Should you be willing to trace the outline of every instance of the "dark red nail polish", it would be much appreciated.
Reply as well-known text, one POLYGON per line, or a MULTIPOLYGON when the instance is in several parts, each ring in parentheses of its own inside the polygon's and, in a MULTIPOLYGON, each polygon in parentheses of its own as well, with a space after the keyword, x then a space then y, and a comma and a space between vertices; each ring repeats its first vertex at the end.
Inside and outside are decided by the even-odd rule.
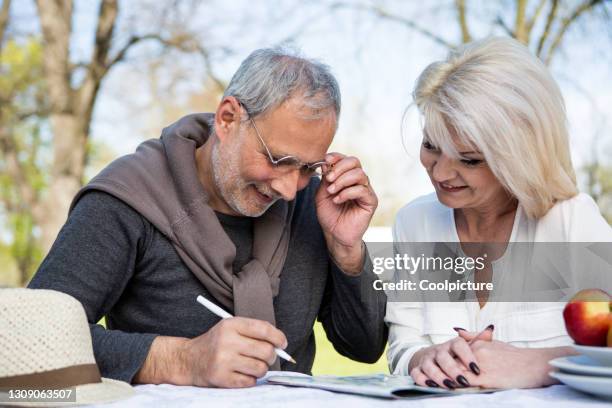
POLYGON ((478 366, 475 362, 471 362, 469 365, 470 370, 476 375, 478 375, 480 374, 480 370, 478 366))
POLYGON ((425 380, 427 381, 425 382, 427 386, 435 388, 438 388, 439 386, 435 381, 428 379, 429 380, 425 380))
POLYGON ((485 329, 492 331, 494 330, 494 326, 495 325, 491 324, 485 329))
POLYGON ((463 375, 458 375, 456 379, 458 380, 456 381, 464 387, 469 387, 470 385, 468 381, 463 375))
POLYGON ((457 331, 455 332, 466 331, 464 328, 458 327, 453 327, 453 330, 457 331))
POLYGON ((446 387, 452 390, 453 390, 457 388, 457 384, 453 381, 449 379, 445 379, 443 382, 446 387))

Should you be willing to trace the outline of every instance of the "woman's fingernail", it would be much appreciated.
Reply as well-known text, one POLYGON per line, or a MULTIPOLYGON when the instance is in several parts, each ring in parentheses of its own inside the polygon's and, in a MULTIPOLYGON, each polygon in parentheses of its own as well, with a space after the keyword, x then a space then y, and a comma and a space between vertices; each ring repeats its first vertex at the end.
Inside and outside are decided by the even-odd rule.
POLYGON ((434 381, 429 379, 425 382, 427 386, 435 388, 437 388, 440 386, 434 381))
POLYGON ((492 331, 494 330, 494 326, 495 325, 491 324, 485 329, 492 331))
POLYGON ((329 193, 333 193, 335 191, 335 187, 333 184, 329 186, 327 190, 328 190, 329 193))
POLYGON ((478 375, 480 374, 480 370, 478 366, 475 362, 471 362, 469 365, 469 367, 474 374, 478 375))
POLYGON ((458 327, 453 327, 453 330, 457 331, 455 332, 466 331, 464 328, 458 327))
POLYGON ((468 381, 463 375, 459 375, 458 377, 457 375, 457 380, 459 383, 460 384, 465 387, 469 387, 470 385, 468 381))
POLYGON ((457 388, 457 384, 453 381, 449 379, 445 379, 443 382, 446 387, 450 389, 454 389, 457 388))

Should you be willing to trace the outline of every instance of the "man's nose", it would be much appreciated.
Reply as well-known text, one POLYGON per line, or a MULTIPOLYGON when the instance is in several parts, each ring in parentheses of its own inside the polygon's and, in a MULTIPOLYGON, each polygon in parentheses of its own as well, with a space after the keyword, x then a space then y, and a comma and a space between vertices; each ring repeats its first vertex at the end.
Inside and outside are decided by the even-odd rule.
POLYGON ((432 167, 432 175, 434 180, 438 182, 443 182, 447 180, 453 179, 456 175, 456 171, 454 167, 454 160, 444 154, 440 154, 437 158, 432 167))
POLYGON ((271 184, 272 189, 281 196, 283 200, 290 201, 294 199, 296 195, 297 191, 299 187, 300 177, 301 174, 299 169, 294 169, 289 171, 274 179, 271 184))

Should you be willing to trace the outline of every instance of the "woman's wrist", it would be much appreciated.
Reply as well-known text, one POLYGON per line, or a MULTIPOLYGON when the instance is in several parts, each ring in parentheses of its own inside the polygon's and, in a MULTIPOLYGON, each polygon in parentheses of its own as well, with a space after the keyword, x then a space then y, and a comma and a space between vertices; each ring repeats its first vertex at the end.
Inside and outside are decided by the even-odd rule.
POLYGON ((539 386, 544 387, 560 383, 548 374, 554 368, 548 363, 555 358, 579 354, 572 347, 566 346, 560 347, 527 349, 534 357, 535 361, 539 361, 542 368, 540 370, 541 377, 539 386))

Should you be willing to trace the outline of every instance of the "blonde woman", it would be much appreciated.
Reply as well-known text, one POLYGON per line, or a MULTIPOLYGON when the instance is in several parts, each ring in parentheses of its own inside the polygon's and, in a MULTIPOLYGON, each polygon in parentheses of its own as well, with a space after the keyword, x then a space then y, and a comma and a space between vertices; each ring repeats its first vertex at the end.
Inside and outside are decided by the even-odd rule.
MULTIPOLYGON (((517 41, 506 38, 490 38, 469 44, 451 53, 445 61, 433 63, 420 75, 414 93, 414 100, 424 120, 420 159, 435 189, 435 193, 415 200, 399 210, 394 227, 394 241, 399 242, 468 242, 491 243, 526 242, 612 242, 612 230, 589 195, 579 193, 570 157, 564 102, 560 90, 544 65, 517 41)), ((487 302, 486 294, 471 302, 388 302, 386 320, 390 328, 388 357, 391 371, 396 374, 411 375, 418 384, 434 387, 452 388, 472 386, 499 388, 526 388, 546 386, 555 382, 548 376, 550 359, 574 353, 562 320, 562 302, 487 302)), ((494 267, 481 280, 491 280, 495 273, 494 267)))

